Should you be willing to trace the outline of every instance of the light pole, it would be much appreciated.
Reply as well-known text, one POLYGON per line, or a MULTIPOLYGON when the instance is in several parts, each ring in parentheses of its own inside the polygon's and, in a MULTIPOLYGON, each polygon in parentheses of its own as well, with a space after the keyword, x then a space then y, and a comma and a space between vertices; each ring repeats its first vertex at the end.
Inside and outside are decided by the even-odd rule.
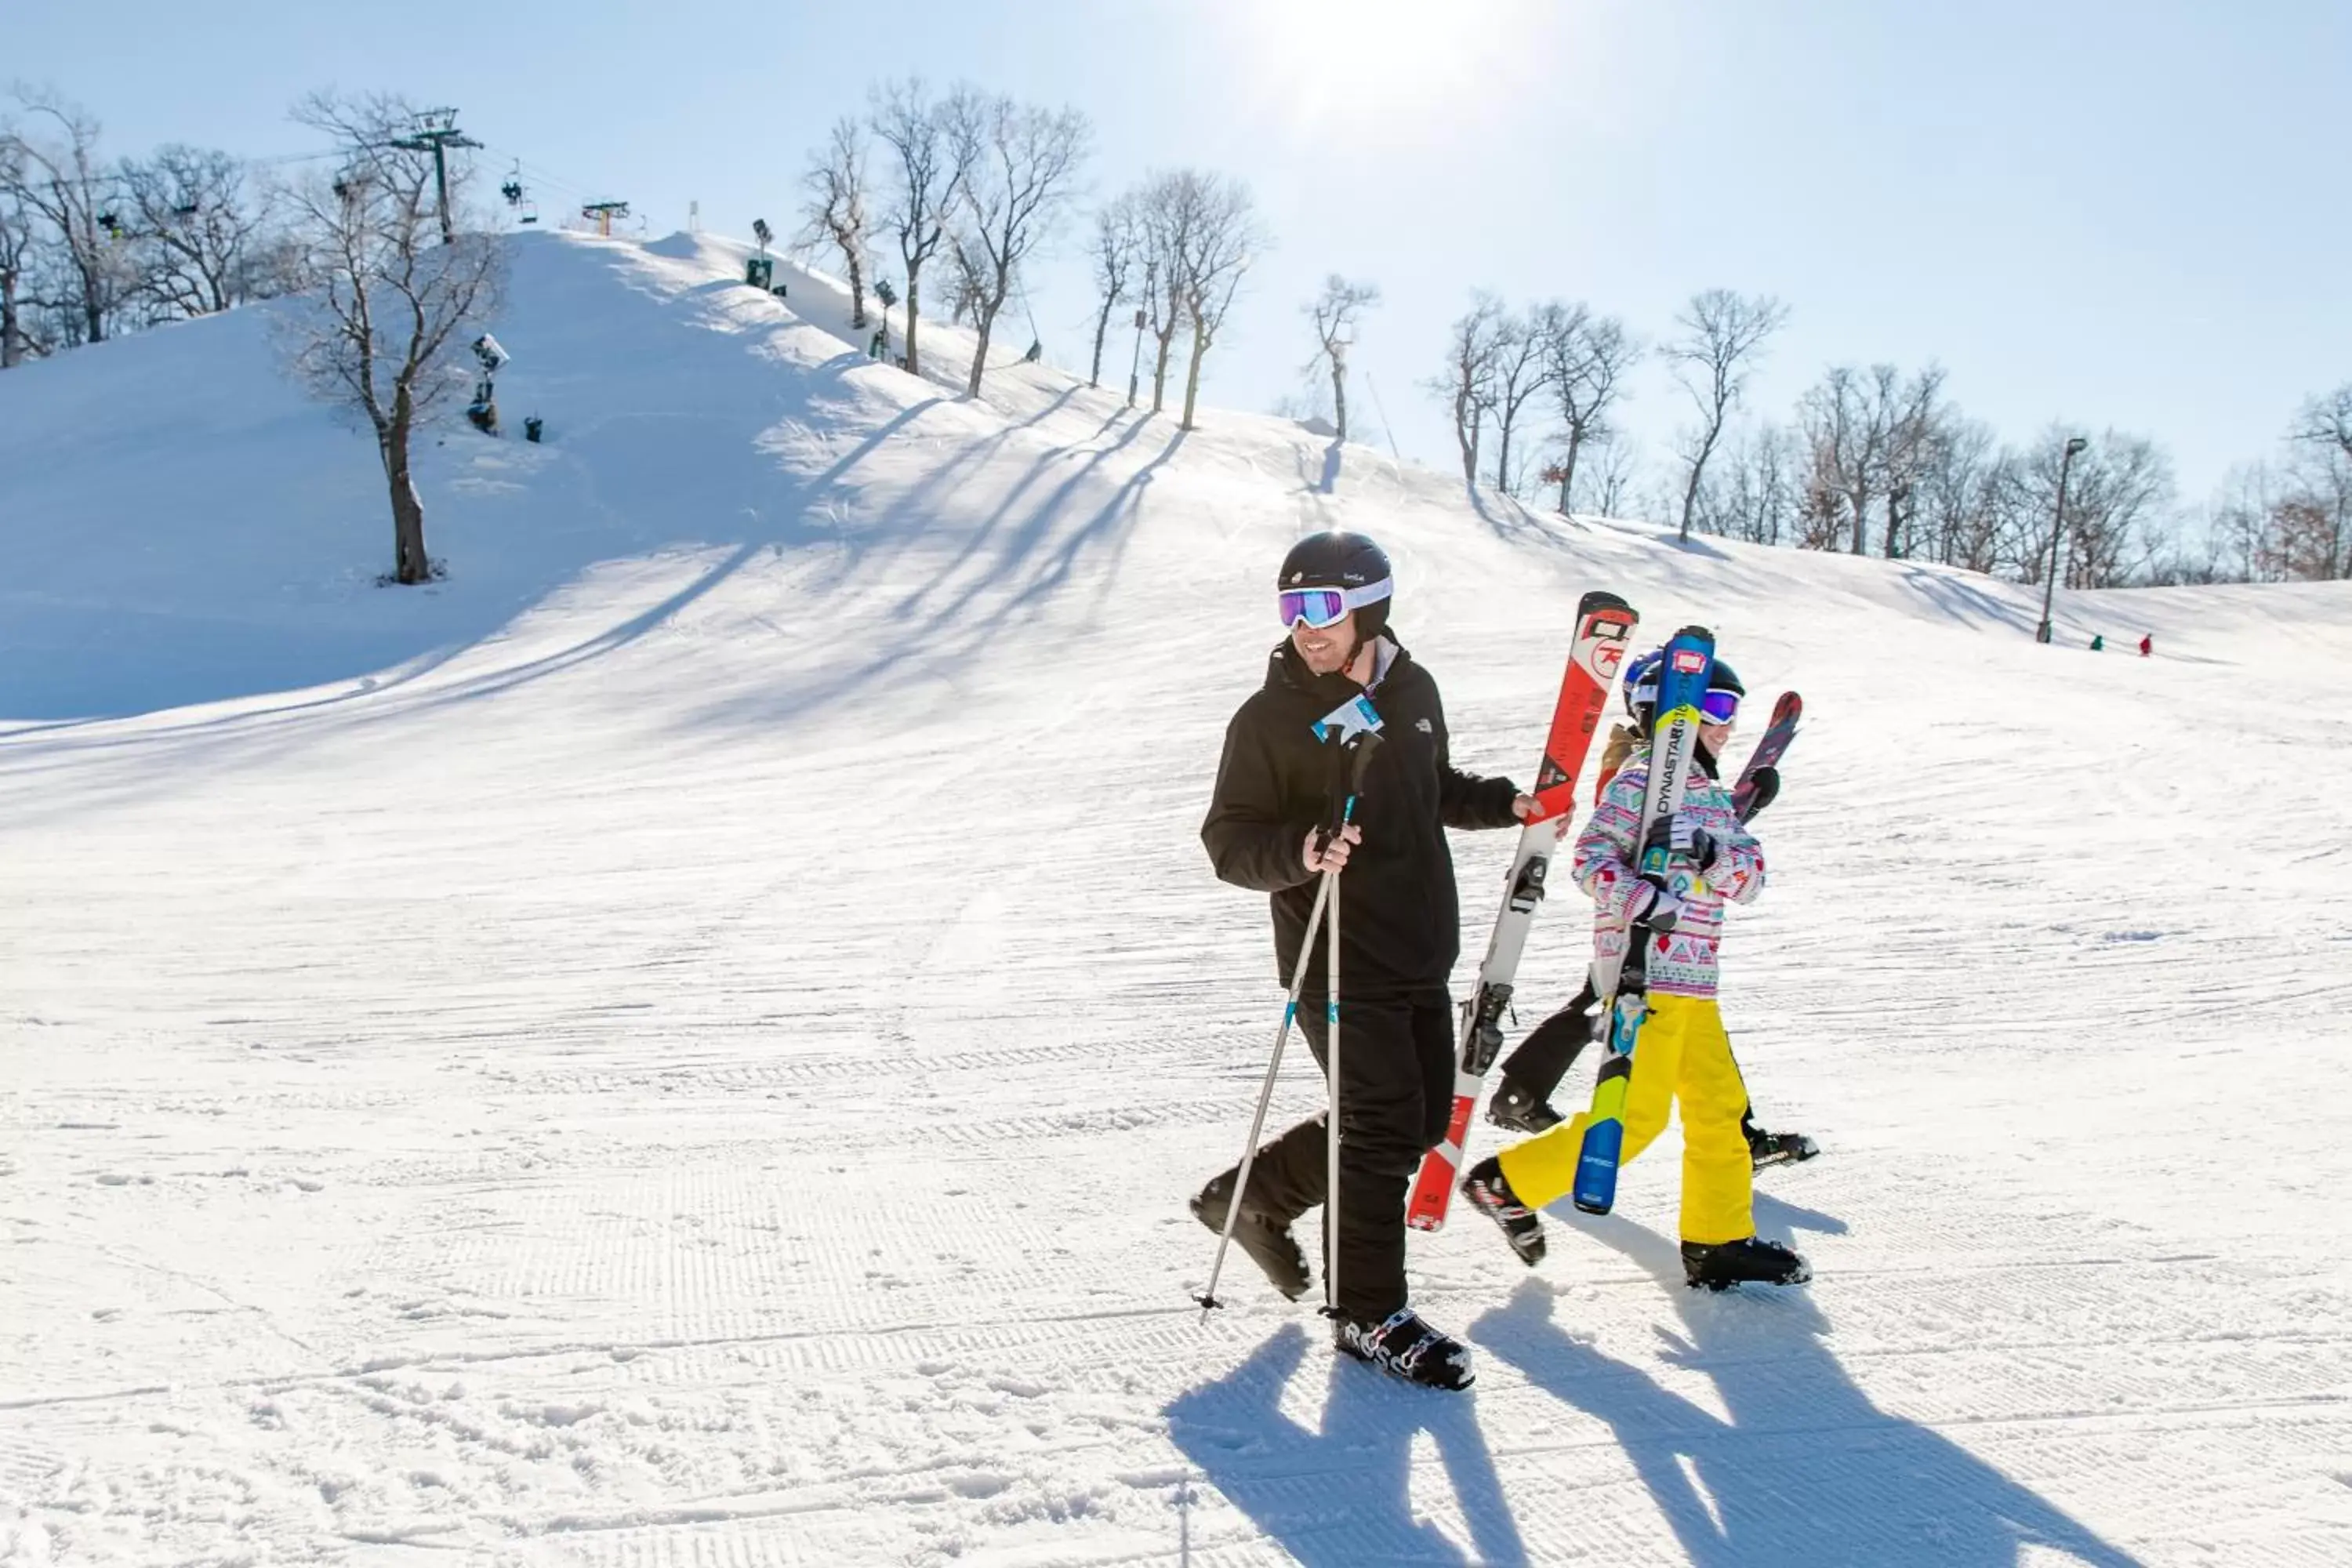
MULTIPOLYGON (((1131 410, 1136 405, 1139 392, 1140 343, 1147 320, 1147 310, 1139 305, 1134 314, 1135 335, 1127 405, 1131 410)), ((1156 258, 1147 260, 1147 277, 1144 293, 1147 299, 1156 299, 1156 258)))
POLYGON ((2037 643, 2047 644, 2053 640, 2052 611, 2063 533, 2066 493, 2072 459, 2087 447, 2087 439, 2080 436, 2070 437, 2064 445, 2054 516, 2051 558, 2042 616, 2036 634, 2037 643))

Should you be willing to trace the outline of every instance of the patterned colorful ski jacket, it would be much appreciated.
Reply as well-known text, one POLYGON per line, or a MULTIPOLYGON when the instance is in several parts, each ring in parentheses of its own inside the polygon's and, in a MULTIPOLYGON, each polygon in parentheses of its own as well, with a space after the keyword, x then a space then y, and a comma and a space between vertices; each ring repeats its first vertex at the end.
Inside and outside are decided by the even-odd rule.
MULTIPOLYGON (((1767 874, 1760 847, 1736 817, 1729 792, 1703 761, 1687 787, 1682 810, 1726 847, 1714 881, 1697 883, 1683 898, 1684 908, 1675 931, 1654 938, 1647 958, 1647 984, 1655 993, 1703 998, 1715 997, 1717 985, 1717 957, 1726 900, 1748 903, 1763 889, 1767 874)), ((1648 782, 1649 752, 1642 746, 1609 783, 1574 847, 1571 876, 1596 902, 1595 955, 1622 954, 1627 941, 1624 910, 1636 882, 1641 816, 1648 782)))

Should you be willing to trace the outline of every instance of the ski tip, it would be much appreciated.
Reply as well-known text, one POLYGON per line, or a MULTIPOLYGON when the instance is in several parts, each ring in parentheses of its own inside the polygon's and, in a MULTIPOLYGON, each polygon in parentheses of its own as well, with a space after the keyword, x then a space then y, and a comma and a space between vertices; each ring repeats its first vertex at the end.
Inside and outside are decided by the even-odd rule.
POLYGON ((1628 602, 1619 595, 1603 590, 1589 590, 1581 595, 1577 608, 1580 620, 1596 613, 1612 612, 1630 617, 1633 613, 1628 602))

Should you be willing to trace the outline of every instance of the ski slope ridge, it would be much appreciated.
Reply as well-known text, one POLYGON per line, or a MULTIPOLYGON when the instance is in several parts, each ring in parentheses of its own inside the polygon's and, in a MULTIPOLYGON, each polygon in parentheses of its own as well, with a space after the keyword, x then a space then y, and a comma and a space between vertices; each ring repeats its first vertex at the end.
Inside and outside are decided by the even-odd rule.
MULTIPOLYGON (((276 377, 267 310, 147 333, 0 379, 0 1018, 8 1094, 0 1104, 0 1563, 1024 1564, 2338 1563, 2352 1555, 2352 1274, 2337 1236, 2352 1010, 2352 596, 2342 584, 2065 595, 2058 647, 2034 646, 2035 595, 1937 567, 1692 542, 1644 524, 1544 516, 1276 419, 1210 410, 1190 435, 1047 366, 992 367, 982 402, 959 395, 969 336, 926 323, 932 383, 867 362, 830 279, 782 265, 782 301, 741 287, 740 247, 685 236, 646 246, 547 235, 517 241, 501 409, 548 419, 547 446, 452 431, 421 455, 430 544, 450 575, 422 591, 375 588, 387 542, 370 447, 276 377), (1266 581, 1291 540, 1326 525, 1372 531, 1398 561, 1400 634, 1441 680, 1461 766, 1527 777, 1580 590, 1622 592, 1656 636, 1704 621, 1759 696, 1801 687, 1810 714, 1762 832, 1772 884, 1729 931, 1724 1002, 1762 1119, 1817 1134, 1830 1153, 1760 1181, 1759 1223, 1812 1258, 1809 1290, 1700 1298, 1677 1284, 1675 1136, 1628 1171, 1615 1216, 1554 1215, 1552 1257, 1531 1274, 1467 1216, 1412 1247, 1421 1308, 1475 1347, 1476 1390, 1446 1399, 1331 1363, 1319 1319, 1243 1276, 1212 1321, 1189 1306, 1212 1247, 1181 1200, 1237 1152, 1277 1003, 1262 900, 1214 881, 1195 838, 1223 727, 1276 637, 1266 581)), ((1575 988, 1586 914, 1563 888, 1529 943, 1522 1025, 1575 988)), ((1474 959, 1510 847, 1501 834, 1455 837, 1474 959)), ((1301 1052, 1275 1114, 1320 1103, 1301 1052)))

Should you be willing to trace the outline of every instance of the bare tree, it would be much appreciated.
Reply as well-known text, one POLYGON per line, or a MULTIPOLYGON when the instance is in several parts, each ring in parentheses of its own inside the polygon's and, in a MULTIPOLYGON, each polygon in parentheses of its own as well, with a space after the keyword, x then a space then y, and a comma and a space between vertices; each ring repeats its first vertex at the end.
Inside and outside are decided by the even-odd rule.
POLYGON ((1423 384, 1433 395, 1449 401, 1465 485, 1475 488, 1483 425, 1495 402, 1495 369, 1502 335, 1504 310, 1498 300, 1482 290, 1475 293, 1472 309, 1450 325, 1446 370, 1423 384))
POLYGON ((1348 435, 1346 388, 1347 361, 1362 311, 1381 304, 1381 292, 1375 284, 1349 280, 1336 272, 1328 276, 1320 294, 1303 310, 1313 324, 1318 346, 1317 359, 1327 364, 1332 389, 1337 439, 1345 441, 1348 435))
POLYGON ((2331 448, 2347 458, 2352 458, 2352 382, 2348 382, 2327 394, 2307 398, 2290 430, 2290 439, 2331 448))
POLYGON ((2272 526, 2279 493, 2275 476, 2268 464, 2258 462, 2236 466, 2227 474, 2208 519, 2209 552, 2228 580, 2258 581, 2273 572, 2277 556, 2272 526))
POLYGON ((1559 462, 1559 511, 1569 512, 1580 457, 1588 447, 1610 434, 1612 411, 1622 395, 1623 378, 1642 356, 1642 346, 1615 317, 1594 317, 1584 303, 1549 304, 1538 314, 1538 328, 1546 349, 1545 379, 1553 393, 1564 428, 1559 462))
POLYGON ((977 327, 981 301, 985 289, 984 265, 979 245, 965 233, 950 227, 946 242, 950 268, 948 321, 953 325, 977 327))
POLYGON ((424 508, 410 474, 411 437, 464 382, 454 363, 472 330, 496 312, 505 277, 504 251, 496 238, 480 232, 457 232, 447 244, 436 244, 439 222, 432 158, 390 143, 415 119, 411 106, 394 97, 341 98, 322 92, 307 100, 295 110, 296 121, 333 136, 347 159, 338 176, 312 176, 290 198, 311 296, 309 310, 288 316, 284 342, 291 370, 318 397, 365 416, 377 441, 394 518, 395 581, 419 584, 433 575, 424 534, 424 508))
POLYGON ((1681 538, 1688 540, 1705 467, 1721 437, 1728 416, 1741 395, 1748 374, 1766 340, 1786 321, 1787 309, 1769 296, 1746 297, 1720 289, 1697 293, 1675 321, 1683 332, 1663 347, 1675 378, 1693 400, 1701 421, 1696 430, 1686 433, 1677 453, 1685 468, 1680 525, 1681 538))
POLYGON ((1989 573, 1996 568, 2000 531, 2000 493, 2003 475, 1995 432, 1989 425, 1948 412, 1937 421, 1914 472, 1912 503, 1915 514, 1924 521, 1930 554, 1939 563, 1989 573))
POLYGON ((1864 371, 1836 365, 1801 399, 1799 413, 1820 489, 1839 499, 1850 523, 1853 553, 1866 554, 1873 502, 1885 498, 1890 504, 1884 552, 1891 558, 1901 552, 1892 499, 1898 491, 1910 492, 1935 431, 1944 373, 1933 365, 1906 380, 1895 367, 1882 363, 1864 371))
POLYGON ((1642 467, 1638 448, 1629 437, 1613 430, 1606 430, 1592 438, 1592 462, 1588 470, 1587 493, 1591 504, 1583 510, 1602 517, 1620 517, 1642 467))
POLYGON ((22 153, 5 125, 0 125, 0 369, 13 368, 39 351, 26 327, 25 293, 30 273, 37 215, 21 193, 22 153))
POLYGON ((1191 342, 1184 406, 1180 429, 1193 429, 1202 364, 1221 329, 1244 276, 1270 243, 1255 214, 1252 193, 1238 180, 1209 174, 1196 177, 1197 216, 1187 227, 1188 241, 1180 251, 1184 313, 1191 342))
POLYGON ((2021 581, 2040 582, 2048 568, 2061 472, 2067 478, 2061 575, 2069 588, 2105 588, 2125 583, 2162 541, 2156 534, 2175 493, 2169 458, 2157 444, 2145 437, 2110 430, 2101 433, 2066 468, 2063 449, 2072 429, 2053 425, 2030 447, 2015 456, 2011 465, 2008 499, 2011 569, 2021 581))
POLYGON ((1701 489, 1698 527, 1704 531, 1762 545, 1779 545, 1796 532, 1803 497, 1801 447, 1789 427, 1769 422, 1752 427, 1725 444, 1722 460, 1701 489))
POLYGON ((870 242, 869 183, 866 163, 868 145, 865 128, 854 115, 836 119, 823 147, 812 153, 802 181, 805 191, 803 243, 831 243, 841 254, 850 284, 853 303, 852 328, 860 331, 866 327, 864 272, 870 242))
POLYGON ((1090 148, 1092 130, 1086 117, 1071 108, 1054 111, 961 88, 944 105, 944 119, 954 161, 963 175, 959 187, 965 225, 959 234, 977 270, 976 342, 967 391, 974 398, 980 395, 993 327, 1024 261, 1054 236, 1065 214, 1079 171, 1090 148))
POLYGON ((1513 439, 1523 406, 1548 384, 1549 357, 1539 316, 1525 317, 1506 312, 1497 322, 1492 374, 1493 408, 1497 436, 1495 478, 1496 489, 1505 495, 1517 495, 1523 460, 1513 463, 1513 439))
POLYGON ((2286 454, 2266 501, 2257 564, 2263 575, 2296 580, 2319 580, 2352 576, 2352 382, 2305 400, 2289 427, 2286 454))
POLYGON ((100 161, 98 150, 100 124, 81 110, 48 95, 19 89, 16 95, 34 129, 12 132, 8 137, 12 197, 37 216, 57 255, 68 289, 67 329, 71 342, 97 343, 109 335, 134 280, 129 252, 130 229, 123 223, 119 174, 100 161))
POLYGON ((883 231, 896 237, 905 272, 906 369, 920 374, 918 341, 920 277, 924 264, 937 252, 947 233, 947 214, 961 178, 943 128, 940 112, 919 78, 878 87, 872 94, 868 120, 874 132, 890 150, 892 163, 882 218, 883 231))
POLYGON ((1152 414, 1161 413, 1174 340, 1184 325, 1185 259, 1192 241, 1192 231, 1200 220, 1202 175, 1193 171, 1181 170, 1152 175, 1139 194, 1139 215, 1145 238, 1147 321, 1155 342, 1152 414))
POLYGON ((276 291, 268 263, 270 213, 267 203, 251 189, 244 163, 226 153, 173 144, 162 147, 148 161, 125 161, 121 172, 140 248, 138 286, 156 320, 173 320, 217 313, 276 291))
POLYGON ((1132 277, 1147 246, 1139 216, 1137 194, 1129 191, 1097 210, 1090 253, 1094 281, 1100 300, 1097 330, 1094 335, 1089 387, 1098 387, 1108 324, 1113 310, 1131 298, 1132 277))

